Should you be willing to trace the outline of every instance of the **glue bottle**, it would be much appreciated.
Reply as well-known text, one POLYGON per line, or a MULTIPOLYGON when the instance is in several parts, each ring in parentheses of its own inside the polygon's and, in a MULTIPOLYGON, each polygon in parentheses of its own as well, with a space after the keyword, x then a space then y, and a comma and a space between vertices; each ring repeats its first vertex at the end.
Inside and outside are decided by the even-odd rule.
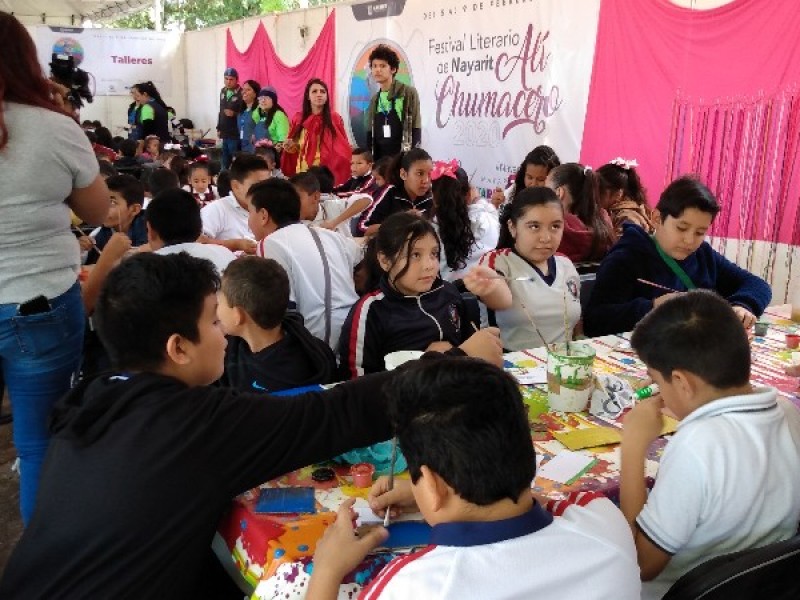
POLYGON ((658 393, 659 389, 658 385, 654 383, 635 391, 636 398, 640 400, 648 398, 658 393))

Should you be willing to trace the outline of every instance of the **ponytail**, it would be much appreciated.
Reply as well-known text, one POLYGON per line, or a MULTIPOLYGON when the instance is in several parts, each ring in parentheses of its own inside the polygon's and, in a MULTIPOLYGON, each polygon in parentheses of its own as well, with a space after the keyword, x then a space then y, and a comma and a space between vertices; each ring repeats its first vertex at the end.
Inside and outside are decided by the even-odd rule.
POLYGON ((579 218, 592 232, 592 239, 589 256, 590 260, 597 258, 613 243, 614 236, 610 225, 603 217, 603 212, 600 206, 600 176, 589 167, 576 163, 567 163, 554 168, 550 175, 554 190, 565 186, 572 199, 572 205, 569 211, 579 218))

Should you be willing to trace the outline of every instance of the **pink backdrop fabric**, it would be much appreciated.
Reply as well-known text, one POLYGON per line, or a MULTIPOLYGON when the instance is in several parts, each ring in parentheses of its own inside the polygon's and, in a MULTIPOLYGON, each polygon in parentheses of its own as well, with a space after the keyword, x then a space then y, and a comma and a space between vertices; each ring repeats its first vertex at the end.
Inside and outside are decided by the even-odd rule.
POLYGON ((248 79, 254 79, 263 87, 269 85, 276 89, 279 103, 285 110, 289 119, 302 108, 303 92, 308 81, 313 78, 319 78, 328 85, 330 106, 335 110, 335 11, 332 11, 315 42, 304 59, 299 64, 292 66, 286 64, 279 58, 263 24, 260 22, 249 46, 243 52, 238 50, 233 40, 230 29, 227 30, 226 65, 238 69, 240 83, 248 79))
POLYGON ((800 212, 797 205, 800 192, 800 125, 800 44, 796 43, 800 24, 800 6, 795 2, 776 2, 772 0, 737 0, 713 10, 695 11, 673 5, 667 0, 602 0, 594 65, 580 160, 596 168, 615 157, 636 158, 651 204, 655 204, 665 184, 682 173, 695 172, 716 193, 724 208, 712 232, 720 236, 800 244, 800 212))

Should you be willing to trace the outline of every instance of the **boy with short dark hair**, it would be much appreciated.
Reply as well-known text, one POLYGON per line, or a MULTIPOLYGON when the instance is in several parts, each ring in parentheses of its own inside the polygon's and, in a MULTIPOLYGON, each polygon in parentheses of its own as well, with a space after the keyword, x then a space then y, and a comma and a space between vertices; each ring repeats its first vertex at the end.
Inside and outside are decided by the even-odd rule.
POLYGON ((201 213, 203 224, 203 232, 206 237, 205 242, 221 245, 233 251, 242 251, 251 254, 255 251, 255 241, 248 225, 248 191, 253 184, 269 179, 271 175, 265 160, 261 157, 246 153, 237 153, 228 171, 230 179, 231 193, 203 207, 201 213))
POLYGON ((199 243, 198 241, 202 233, 202 223, 199 206, 191 192, 177 188, 164 190, 152 200, 148 207, 146 218, 148 238, 151 249, 158 254, 165 255, 183 252, 195 257, 210 260, 221 275, 236 257, 231 251, 220 245, 199 243))
POLYGON ((126 174, 121 174, 108 177, 106 181, 110 194, 109 212, 102 225, 91 233, 95 246, 88 252, 86 264, 95 264, 101 254, 97 251, 102 251, 115 231, 126 234, 131 240, 131 247, 141 246, 147 243, 147 232, 145 222, 145 213, 143 209, 144 199, 144 188, 141 182, 133 176, 126 174))
MULTIPOLYGON (((391 417, 400 446, 406 458, 411 480, 395 479, 393 490, 388 491, 385 478, 376 482, 370 494, 370 504, 379 515, 391 505, 393 513, 419 510, 433 529, 429 547, 397 559, 385 567, 362 594, 361 598, 534 598, 538 597, 639 599, 640 585, 631 538, 621 513, 608 499, 596 494, 581 494, 573 504, 561 503, 556 518, 532 498, 530 487, 535 474, 535 456, 527 414, 515 379, 479 358, 443 358, 418 362, 400 370, 387 391, 391 417)), ((308 599, 334 598, 342 576, 357 565, 370 549, 386 538, 386 531, 379 527, 361 539, 354 537, 348 502, 343 503, 336 520, 317 547, 308 599)))
POLYGON ((136 156, 136 151, 138 146, 136 141, 128 139, 121 141, 119 147, 120 157, 114 161, 114 166, 117 168, 130 169, 139 168, 141 167, 141 163, 136 156))
POLYGON ((245 391, 260 390, 270 392, 333 382, 336 374, 336 361, 333 352, 325 343, 311 335, 304 326, 301 317, 295 313, 287 314, 290 292, 289 279, 284 269, 276 261, 253 256, 240 258, 230 265, 224 275, 218 296, 219 304, 218 312, 223 329, 229 337, 225 360, 225 372, 220 383, 245 391))
POLYGON ((713 289, 729 302, 745 327, 749 329, 771 301, 771 289, 764 280, 739 267, 714 250, 704 238, 720 208, 711 191, 696 179, 686 176, 673 181, 662 193, 654 215, 655 232, 652 236, 635 224, 624 223, 622 237, 602 261, 584 316, 584 331, 588 337, 630 331, 647 313, 673 295, 664 288, 680 293, 697 288, 713 289))
POLYGON ((372 173, 373 163, 374 163, 372 154, 369 150, 359 147, 353 149, 351 160, 351 178, 343 184, 334 188, 333 192, 337 195, 344 198, 348 197, 354 194, 365 193, 371 196, 379 188, 372 173))
POLYGON ((358 300, 353 279, 353 270, 361 258, 361 248, 350 238, 320 227, 310 227, 301 221, 301 201, 296 188, 286 180, 271 179, 252 186, 250 193, 250 227, 259 241, 256 255, 276 260, 286 271, 290 280, 290 298, 304 318, 306 326, 314 336, 326 342, 332 350, 336 349, 342 326, 351 308, 358 300))
POLYGON ((380 88, 371 99, 366 114, 367 130, 367 145, 375 160, 407 151, 420 145, 422 124, 418 91, 413 86, 404 84, 396 79, 400 64, 399 56, 393 49, 383 43, 373 49, 369 56, 370 75, 380 88))
POLYGON ((162 192, 167 190, 180 189, 180 182, 177 174, 173 171, 164 167, 160 167, 152 170, 148 180, 148 185, 151 198, 154 198, 162 192))
POLYGON ((795 536, 800 515, 800 412, 770 387, 755 388, 749 384, 751 360, 749 342, 736 313, 726 301, 711 292, 698 290, 673 297, 649 313, 637 326, 630 341, 660 390, 659 395, 639 403, 625 418, 621 451, 621 508, 633 531, 643 581, 643 598, 660 598, 679 577, 703 562, 720 555, 774 543, 795 536), (651 442, 660 435, 664 406, 681 421, 676 434, 669 441, 661 459, 656 483, 648 496, 645 484, 645 457, 651 442))
POLYGON ((350 195, 347 199, 341 198, 333 194, 333 175, 326 166, 311 166, 309 170, 292 176, 289 180, 295 187, 301 199, 301 220, 317 226, 336 231, 347 236, 352 236, 350 224, 351 219, 357 216, 371 204, 372 200, 367 194, 350 195))
POLYGON ((110 273, 96 307, 95 320, 102 340, 111 357, 116 371, 80 384, 56 406, 51 416, 52 440, 43 467, 39 499, 34 515, 8 562, 0 584, 0 598, 95 597, 166 598, 176 597, 241 598, 241 592, 214 589, 226 579, 209 548, 219 519, 233 497, 278 475, 387 438, 391 435, 382 388, 393 376, 382 374, 339 385, 328 391, 281 398, 208 386, 222 375, 226 341, 217 316, 218 275, 210 262, 182 254, 163 256, 144 252, 126 260, 110 273))

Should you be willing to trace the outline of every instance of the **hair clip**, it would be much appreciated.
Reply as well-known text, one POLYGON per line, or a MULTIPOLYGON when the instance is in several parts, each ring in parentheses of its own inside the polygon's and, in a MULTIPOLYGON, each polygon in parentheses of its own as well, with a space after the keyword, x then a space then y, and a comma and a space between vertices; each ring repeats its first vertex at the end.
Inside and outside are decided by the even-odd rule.
POLYGON ((431 173, 431 181, 434 181, 444 176, 457 180, 456 172, 460 166, 459 162, 455 159, 448 162, 444 161, 435 161, 431 173))
POLYGON ((592 172, 592 167, 588 165, 585 165, 583 171, 584 176, 585 176, 592 172))
POLYGON ((618 157, 608 162, 611 164, 619 167, 625 170, 629 170, 632 168, 638 167, 638 163, 636 159, 627 160, 620 157, 618 157))

